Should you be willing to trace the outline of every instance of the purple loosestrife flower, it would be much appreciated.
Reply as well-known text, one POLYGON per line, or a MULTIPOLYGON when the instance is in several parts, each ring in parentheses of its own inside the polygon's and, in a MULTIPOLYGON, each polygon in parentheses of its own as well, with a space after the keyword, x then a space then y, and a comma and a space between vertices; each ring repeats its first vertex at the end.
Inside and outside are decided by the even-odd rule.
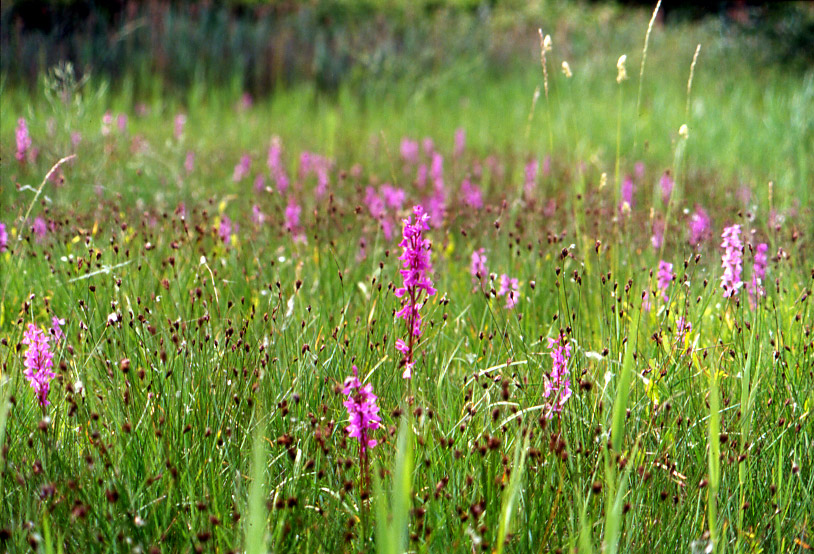
POLYGON ((261 226, 265 223, 266 217, 259 206, 255 203, 252 207, 252 214, 251 218, 253 223, 257 226, 261 226))
POLYGON ((238 182, 242 181, 249 173, 251 164, 251 158, 248 154, 244 154, 241 158, 238 164, 235 166, 233 174, 233 181, 238 182))
POLYGON ((108 136, 111 131, 111 127, 113 123, 113 117, 110 111, 106 111, 102 118, 102 123, 101 132, 103 136, 108 136))
POLYGON ((530 197, 533 193, 536 187, 539 165, 536 159, 529 162, 525 165, 524 174, 525 178, 524 185, 524 191, 527 197, 530 197))
POLYGON ((8 245, 8 234, 6 230, 6 225, 0 221, 0 253, 6 252, 8 245))
POLYGON ((657 277, 658 285, 658 289, 662 294, 662 299, 666 302, 670 301, 666 292, 675 276, 673 272, 673 264, 661 260, 659 263, 657 277))
POLYGON ((567 400, 571 397, 572 393, 571 385, 569 377, 568 362, 571 356, 571 347, 570 343, 562 333, 557 339, 548 338, 548 346, 553 364, 552 370, 550 376, 545 380, 544 391, 544 396, 548 398, 554 395, 553 401, 549 405, 546 417, 550 419, 554 412, 560 412, 567 400))
POLYGON ((220 220, 217 231, 219 237, 224 243, 229 244, 231 241, 235 232, 236 234, 238 227, 236 223, 235 225, 227 215, 223 215, 220 220))
POLYGON ((265 176, 261 172, 255 176, 253 186, 255 191, 260 192, 264 191, 266 186, 265 176))
POLYGON ((294 198, 290 198, 285 210, 285 219, 284 224, 286 231, 292 234, 295 243, 300 242, 304 243, 307 242, 306 238, 302 230, 300 220, 302 209, 296 202, 294 198))
POLYGON ((403 161, 408 164, 417 164, 419 160, 419 146, 418 142, 405 137, 402 140, 400 146, 400 154, 403 161))
POLYGON ((677 342, 682 342, 687 334, 692 331, 692 324, 683 317, 678 317, 676 321, 676 326, 677 342))
POLYGON ((644 177, 645 171, 645 164, 641 161, 639 161, 635 163, 634 168, 634 172, 637 178, 638 179, 642 179, 644 177))
POLYGON ((273 136, 268 152, 267 164, 272 178, 276 185, 278 192, 282 194, 288 189, 289 184, 289 180, 282 162, 282 146, 280 137, 273 136))
POLYGON ((33 232, 37 238, 37 242, 41 242, 47 234, 48 228, 45 219, 40 216, 37 216, 34 221, 31 228, 33 232))
POLYGON ((125 133, 127 128, 128 118, 126 114, 121 114, 121 113, 117 115, 117 127, 121 133, 125 133))
POLYGON ((462 181, 461 188, 461 193, 463 197, 463 201, 466 206, 477 210, 483 207, 482 193, 479 187, 471 182, 467 177, 462 181))
POLYGON ((175 116, 174 121, 174 136, 176 140, 180 140, 183 137, 185 128, 187 121, 187 117, 185 113, 180 113, 175 116))
POLYGON ((723 296, 726 298, 737 294, 739 289, 743 284, 741 280, 742 264, 742 244, 740 238, 741 226, 736 224, 729 227, 725 228, 722 235, 723 241, 720 246, 725 249, 722 259, 722 265, 724 272, 721 278, 721 285, 724 290, 723 296))
POLYGON ((400 188, 394 187, 389 184, 384 184, 381 188, 382 195, 387 206, 393 210, 401 210, 406 199, 406 194, 404 190, 400 188))
POLYGON ((691 216, 689 224, 690 236, 689 241, 691 245, 696 246, 708 237, 710 229, 710 219, 706 211, 699 206, 696 206, 695 210, 691 216))
POLYGON ((34 324, 29 324, 24 334, 23 343, 28 346, 25 355, 24 365, 26 369, 24 374, 34 391, 42 408, 50 404, 47 398, 50 388, 50 382, 56 375, 53 370, 53 354, 50 349, 48 336, 34 324))
POLYGON ((26 121, 24 118, 20 118, 15 131, 16 145, 17 150, 15 156, 18 162, 25 163, 27 153, 31 147, 32 143, 29 133, 26 121))
POLYGON ((64 332, 62 331, 61 326, 65 324, 65 319, 61 319, 53 315, 52 320, 52 326, 50 330, 50 333, 53 337, 56 345, 57 345, 64 336, 64 332))
POLYGON ((408 331, 408 343, 399 338, 395 347, 402 353, 405 367, 402 377, 410 380, 414 363, 414 350, 415 340, 421 336, 421 317, 419 310, 426 298, 434 295, 436 291, 428 274, 431 270, 431 242, 422 234, 429 229, 428 221, 431 217, 418 205, 413 208, 415 221, 409 217, 404 220, 403 239, 399 244, 403 249, 403 253, 399 258, 402 262, 401 274, 403 278, 403 287, 396 289, 395 293, 397 297, 402 299, 403 306, 394 316, 406 320, 408 331))
POLYGON ((751 281, 747 285, 747 289, 751 299, 755 296, 763 296, 765 292, 762 285, 765 278, 765 273, 768 261, 767 257, 768 247, 767 243, 759 243, 755 249, 752 277, 751 281))
POLYGON ((422 146, 424 151, 427 156, 431 156, 434 151, 435 151, 434 142, 431 137, 425 137, 422 142, 422 146))
POLYGON ((343 403, 349 413, 349 425, 345 428, 351 438, 355 438, 359 441, 362 458, 368 449, 375 447, 379 442, 371 437, 371 432, 381 427, 381 419, 378 413, 377 396, 374 394, 370 383, 363 386, 358 378, 357 366, 353 365, 353 376, 345 379, 343 392, 348 398, 343 403))
POLYGON ((486 257, 484 247, 473 251, 471 257, 470 272, 472 276, 473 282, 482 286, 484 282, 488 277, 487 257, 486 257))
POLYGON ((371 215, 380 225, 383 231, 386 240, 391 240, 393 232, 393 223, 387 217, 387 212, 384 199, 376 191, 373 187, 366 187, 365 202, 371 215))
POLYGON ((514 308, 516 306, 518 299, 518 278, 509 278, 507 274, 502 274, 500 277, 499 289, 496 296, 506 296, 506 303, 504 307, 509 310, 514 308))

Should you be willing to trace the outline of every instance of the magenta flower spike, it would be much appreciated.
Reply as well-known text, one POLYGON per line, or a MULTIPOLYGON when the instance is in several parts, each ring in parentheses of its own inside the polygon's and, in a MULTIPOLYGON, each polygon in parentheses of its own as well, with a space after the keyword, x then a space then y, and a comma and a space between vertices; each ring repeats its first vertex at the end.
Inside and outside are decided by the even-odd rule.
POLYGON ((403 253, 399 258, 402 262, 401 274, 403 278, 403 286, 395 290, 396 297, 403 299, 403 306, 394 316, 406 320, 408 331, 408 342, 399 339, 395 347, 402 353, 405 367, 402 377, 409 380, 412 374, 415 339, 421 337, 421 316, 419 311, 425 299, 437 293, 429 276, 431 269, 430 253, 432 244, 422 234, 429 229, 429 215, 425 213, 422 206, 418 205, 413 208, 415 221, 409 217, 404 220, 403 239, 399 244, 403 249, 403 253))
POLYGON ((761 243, 756 246, 753 264, 752 279, 747 285, 747 289, 751 299, 756 296, 762 296, 766 293, 763 287, 763 281, 765 278, 765 274, 768 261, 767 257, 768 247, 767 243, 761 243))
POLYGON ((6 230, 6 225, 0 221, 0 254, 6 251, 8 247, 8 234, 6 230))
POLYGON ((378 413, 377 397, 373 392, 371 384, 362 385, 358 377, 357 367, 353 365, 353 376, 345 379, 343 393, 348 397, 343 403, 348 411, 349 419, 349 425, 345 428, 349 436, 359 440, 361 456, 365 454, 368 449, 375 447, 379 442, 371 437, 371 432, 381 427, 381 419, 378 413))
POLYGON ((474 283, 482 286, 488 276, 487 258, 484 247, 473 251, 471 256, 470 271, 474 283))
POLYGON ((26 121, 24 118, 20 118, 15 131, 16 147, 16 152, 15 156, 18 162, 23 163, 26 161, 26 156, 32 145, 32 142, 29 133, 26 121))
POLYGON ((50 382, 56 375, 53 370, 53 354, 50 349, 48 335, 32 323, 27 326, 22 343, 28 346, 25 355, 24 365, 26 369, 24 373, 36 395, 41 408, 51 404, 47 399, 50 388, 50 382))
POLYGON ((551 374, 545 381, 544 395, 547 399, 553 395, 553 399, 549 404, 546 417, 551 418, 554 412, 561 412, 562 408, 573 393, 569 376, 569 371, 567 367, 571 354, 571 347, 570 343, 562 333, 557 339, 548 338, 548 348, 551 350, 549 354, 553 362, 551 374))
POLYGON ((703 208, 697 206, 690 218, 689 226, 690 234, 689 243, 694 246, 697 245, 707 238, 710 230, 710 219, 707 213, 703 208))
POLYGON ((721 278, 721 286, 724 290, 723 296, 726 298, 737 294, 739 289, 743 284, 741 279, 742 265, 742 244, 740 238, 741 226, 736 224, 724 229, 722 236, 723 241, 720 246, 725 249, 722 259, 722 265, 724 272, 721 278))
POLYGON ((662 294, 662 299, 666 302, 670 301, 666 292, 675 276, 673 272, 673 264, 661 260, 659 263, 657 277, 658 285, 658 289, 662 294))
POLYGON ((497 293, 498 296, 506 296, 506 300, 505 309, 513 309, 516 305, 519 297, 518 296, 519 283, 517 278, 509 278, 508 275, 504 274, 500 276, 500 282, 499 289, 497 293))

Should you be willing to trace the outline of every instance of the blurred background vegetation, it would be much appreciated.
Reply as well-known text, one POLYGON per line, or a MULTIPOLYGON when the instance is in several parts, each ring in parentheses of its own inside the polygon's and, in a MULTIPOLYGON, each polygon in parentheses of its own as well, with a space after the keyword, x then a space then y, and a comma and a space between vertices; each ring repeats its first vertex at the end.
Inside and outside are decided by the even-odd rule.
MULTIPOLYGON (((539 53, 535 43, 536 29, 542 26, 556 38, 567 39, 570 56, 581 58, 599 45, 611 45, 625 18, 640 26, 640 20, 629 13, 649 14, 655 2, 593 3, 536 0, 289 0, 167 1, 21 0, 3 3, 0 12, 0 71, 9 84, 35 86, 43 73, 61 61, 70 61, 80 71, 134 88, 137 96, 153 90, 157 76, 164 92, 185 91, 196 85, 233 87, 256 96, 304 81, 313 82, 319 91, 334 92, 344 83, 357 93, 380 94, 380 83, 413 82, 453 67, 476 67, 496 76, 531 64, 539 53)), ((714 22, 723 39, 734 42, 739 54, 753 57, 757 62, 802 67, 814 64, 814 9, 806 3, 666 1, 661 12, 668 25, 701 16, 714 22)))

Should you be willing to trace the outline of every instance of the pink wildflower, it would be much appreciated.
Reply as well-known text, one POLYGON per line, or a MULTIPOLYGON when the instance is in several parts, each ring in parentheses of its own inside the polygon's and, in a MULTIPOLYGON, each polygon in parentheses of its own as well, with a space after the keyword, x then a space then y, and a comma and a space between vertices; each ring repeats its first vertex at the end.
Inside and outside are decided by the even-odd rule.
POLYGON ((755 296, 763 296, 765 293, 763 286, 763 281, 765 278, 765 274, 768 261, 767 257, 768 247, 767 243, 759 243, 755 249, 754 261, 751 281, 747 285, 747 289, 751 299, 755 296))
POLYGON ((684 338, 688 333, 692 331, 692 324, 683 317, 678 317, 676 321, 676 327, 677 341, 682 342, 684 338))
POLYGON ((507 309, 512 309, 516 306, 518 299, 518 278, 510 278, 504 273, 500 278, 500 282, 499 289, 497 293, 498 296, 506 296, 506 303, 504 307, 507 309))
POLYGON ((110 111, 106 111, 102 118, 102 125, 101 132, 103 136, 108 136, 111 131, 111 127, 113 123, 113 117, 110 111))
POLYGON ((187 117, 185 113, 180 113, 175 116, 174 121, 174 136, 176 140, 180 140, 183 137, 185 128, 187 121, 187 117))
POLYGON ((547 398, 554 394, 553 402, 549 405, 549 410, 546 414, 546 417, 551 418, 554 412, 560 412, 567 401, 572 395, 572 391, 569 376, 568 364, 571 354, 571 346, 562 332, 557 339, 548 338, 548 346, 553 364, 552 370, 550 376, 545 380, 544 391, 544 396, 547 398))
POLYGON ((248 174, 250 170, 251 162, 251 158, 248 154, 244 154, 241 158, 238 164, 235 166, 233 174, 233 181, 238 182, 242 181, 248 174))
POLYGON ((483 208, 483 203, 481 191, 479 187, 471 182, 468 178, 465 178, 461 185, 461 192, 464 204, 469 207, 477 210, 483 208))
POLYGON ((252 207, 252 222, 257 226, 262 226, 265 221, 265 214, 261 210, 259 206, 255 204, 252 207))
POLYGON ((25 118, 20 118, 15 131, 16 145, 17 150, 15 156, 18 162, 25 163, 27 154, 32 144, 25 118))
POLYGON ((403 138, 400 145, 400 153, 402 160, 408 164, 417 164, 419 160, 419 145, 417 141, 414 141, 407 138, 403 138))
POLYGON ((256 192, 261 192, 265 190, 266 184, 265 177, 261 172, 255 176, 253 187, 256 192))
POLYGON ((41 242, 47 234, 47 224, 45 220, 41 216, 37 216, 34 221, 31 228, 33 232, 37 238, 37 242, 41 242))
POLYGON ((25 355, 24 365, 26 369, 24 374, 34 391, 40 404, 43 408, 51 403, 47 399, 50 387, 50 382, 56 375, 53 370, 53 354, 50 349, 48 336, 34 324, 29 324, 24 334, 23 344, 28 345, 25 355))
POLYGON ((482 284, 488 275, 487 259, 484 247, 473 251, 471 256, 470 271, 474 283, 482 284))
POLYGON ((741 226, 736 224, 724 229, 722 236, 723 240, 721 247, 725 249, 722 259, 722 265, 724 272, 721 278, 721 285, 724 290, 723 296, 726 298, 737 294, 739 289, 743 284, 741 280, 742 262, 742 244, 740 238, 741 226))
POLYGON ((406 199, 406 194, 404 190, 400 188, 394 187, 389 184, 384 184, 381 188, 382 195, 387 206, 393 210, 401 210, 406 199))
POLYGON ((50 334, 54 337, 55 344, 59 342, 64 336, 64 332, 62 331, 61 326, 65 324, 65 319, 61 319, 53 315, 52 320, 52 326, 50 330, 50 334))
POLYGON ((397 342, 397 347, 404 355, 405 370, 402 377, 410 380, 412 373, 414 340, 421 336, 421 324, 422 320, 419 311, 425 299, 434 295, 436 291, 428 274, 432 270, 430 257, 431 245, 429 240, 424 238, 423 232, 429 230, 428 221, 430 216, 426 214, 421 206, 417 205, 413 209, 415 219, 414 223, 410 217, 404 219, 403 239, 399 244, 403 249, 403 253, 399 258, 402 262, 401 274, 403 279, 403 286, 395 290, 396 297, 403 298, 402 308, 394 314, 398 318, 404 319, 408 327, 408 343, 397 342))
POLYGON ((6 230, 6 225, 0 221, 0 253, 7 251, 8 241, 8 234, 6 230))
POLYGON ((668 302, 669 298, 666 292, 669 288, 671 283, 675 276, 673 272, 673 264, 661 260, 659 263, 657 277, 659 291, 662 295, 662 299, 666 302, 668 302))
POLYGON ((238 226, 232 222, 229 216, 223 215, 220 220, 217 232, 218 232, 218 236, 224 243, 229 244, 231 241, 233 236, 237 231, 238 226))
POLYGON ((699 206, 696 206, 695 210, 691 216, 689 224, 690 236, 689 241, 691 245, 695 246, 699 244, 708 237, 710 229, 710 219, 706 211, 699 206))
POLYGON ((537 160, 532 160, 526 164, 524 172, 525 177, 524 186, 524 191, 527 197, 530 197, 533 193, 536 187, 539 165, 537 160))
POLYGON ((342 404, 347 408, 349 417, 349 425, 345 428, 350 437, 358 440, 362 457, 368 449, 375 447, 379 442, 371 437, 371 432, 381 427, 381 419, 378 413, 380 409, 377 404, 377 396, 374 394, 370 383, 363 386, 358 378, 358 370, 354 364, 353 369, 353 376, 345 379, 343 393, 348 398, 342 404))
POLYGON ((282 150, 281 139, 275 135, 272 139, 268 152, 267 164, 273 179, 276 185, 277 191, 282 194, 288 189, 289 184, 289 180, 282 161, 282 150))

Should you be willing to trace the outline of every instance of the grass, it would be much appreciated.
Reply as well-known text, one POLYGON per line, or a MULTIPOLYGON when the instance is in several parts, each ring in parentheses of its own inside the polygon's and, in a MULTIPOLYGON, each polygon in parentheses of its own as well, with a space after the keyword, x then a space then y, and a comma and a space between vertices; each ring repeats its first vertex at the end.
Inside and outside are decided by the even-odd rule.
POLYGON ((475 58, 414 81, 374 83, 362 98, 348 87, 329 99, 302 85, 239 109, 239 91, 193 89, 185 96, 168 95, 157 81, 145 98, 98 80, 58 86, 45 78, 39 94, 3 87, 0 117, 0 218, 9 231, 9 252, 0 253, 0 322, 2 475, 0 487, 0 545, 10 551, 356 551, 639 552, 670 551, 807 552, 812 544, 811 410, 814 403, 810 171, 814 78, 739 60, 714 26, 653 28, 641 85, 635 75, 650 13, 614 23, 618 36, 607 31, 606 11, 552 23, 549 114, 531 98, 542 81, 539 60, 495 78, 475 58), (404 382, 394 341, 407 335, 394 289, 400 286, 399 218, 433 192, 416 184, 417 166, 400 158, 399 140, 431 136, 444 159, 446 210, 429 229, 436 294, 421 309, 425 321, 412 381, 404 382), (342 384, 355 364, 378 397, 383 422, 370 455, 370 488, 360 487, 358 443, 347 436, 342 384), (65 338, 54 345, 56 377, 43 411, 23 375, 23 330, 31 322, 47 330, 53 315, 65 319, 65 338), (764 296, 722 297, 720 232, 734 222, 743 226, 744 281, 751 279, 755 246, 769 245, 764 296), (574 394, 553 414, 545 388, 553 367, 548 339, 562 336, 570 346, 569 373, 574 394), (265 164, 272 134, 280 137, 291 189, 279 194, 265 164), (332 159, 326 194, 316 196, 317 177, 297 172, 303 149, 332 159), (18 117, 26 117, 39 157, 18 163, 14 135, 18 117), (405 190, 406 203, 374 216, 370 194, 382 194, 386 181, 405 190), (711 214, 711 230, 700 244, 688 244, 687 221, 696 204, 711 214), (616 162, 635 185, 629 213, 617 208, 616 162), (479 283, 469 272, 471 252, 485 247, 490 274, 479 283), (466 175, 483 191, 483 208, 467 207, 459 184, 466 175), (551 167, 524 193, 525 165, 548 156, 551 167), (129 114, 126 131, 99 132, 105 111, 129 114), (498 275, 518 278, 517 306, 508 310, 498 275), (667 168, 678 181, 666 204, 657 183, 667 168), (659 219, 668 222, 663 248, 651 246, 651 227, 659 219), (675 278, 658 291, 658 261, 672 262, 675 278), (233 183, 233 170, 243 154, 251 156, 250 176, 233 183), (593 32, 610 37, 607 48, 588 50, 583 41, 593 32), (626 52, 630 79, 616 85, 616 59, 626 52), (300 224, 287 228, 285 209, 292 201, 302 208, 300 224), (689 66, 699 42, 701 48, 686 115, 689 66), (174 137, 172 118, 183 111, 189 119, 183 135, 174 137), (454 155, 453 136, 459 126, 466 130, 466 148, 454 155), (218 233, 226 218, 240 226, 226 241, 218 233), (52 164, 71 152, 77 155, 43 181, 52 164), (46 224, 42 238, 30 230, 36 217, 46 224), (565 57, 574 71, 570 80, 558 70, 565 57), (268 189, 255 190, 251 181, 261 172, 268 189), (189 151, 196 153, 193 170, 183 168, 189 151), (71 147, 71 132, 83 135, 78 147, 71 147))

